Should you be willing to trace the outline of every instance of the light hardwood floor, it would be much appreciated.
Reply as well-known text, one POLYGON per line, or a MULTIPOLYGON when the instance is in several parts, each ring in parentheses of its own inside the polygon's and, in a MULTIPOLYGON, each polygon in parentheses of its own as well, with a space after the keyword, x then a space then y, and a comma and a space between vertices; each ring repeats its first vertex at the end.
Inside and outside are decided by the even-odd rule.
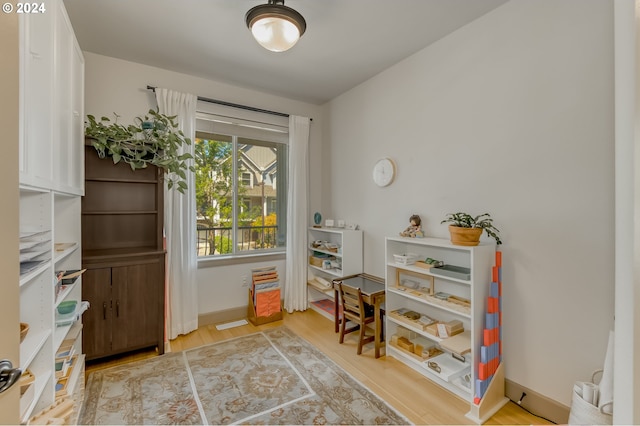
MULTIPOLYGON (((284 320, 259 326, 247 325, 220 331, 214 325, 204 326, 185 336, 181 336, 170 342, 172 351, 176 352, 283 325, 287 327, 322 351, 358 380, 415 424, 474 424, 464 416, 469 410, 469 404, 423 377, 408 367, 391 357, 374 358, 373 343, 364 346, 362 355, 356 355, 357 343, 355 334, 345 336, 345 344, 338 344, 338 335, 333 332, 333 323, 313 310, 284 315, 284 320)), ((552 424, 547 421, 530 414, 512 401, 505 406, 485 424, 552 424)), ((87 363, 86 372, 87 376, 96 370, 155 356, 155 351, 143 351, 99 362, 87 363)))

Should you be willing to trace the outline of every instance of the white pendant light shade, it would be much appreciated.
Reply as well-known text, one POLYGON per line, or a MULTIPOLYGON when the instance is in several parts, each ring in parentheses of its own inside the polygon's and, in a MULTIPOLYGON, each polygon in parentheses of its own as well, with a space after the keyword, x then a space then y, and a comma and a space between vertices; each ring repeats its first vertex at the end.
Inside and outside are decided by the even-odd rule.
POLYGON ((300 37, 298 29, 294 24, 286 20, 273 17, 266 17, 258 20, 254 23, 251 29, 253 35, 258 43, 267 49, 276 52, 280 52, 288 50, 296 44, 300 37))
POLYGON ((246 15, 246 22, 257 42, 265 48, 271 51, 278 52, 286 51, 295 45, 306 29, 306 23, 304 19, 297 11, 285 6, 283 0, 269 0, 268 4, 256 6, 248 11, 246 15))

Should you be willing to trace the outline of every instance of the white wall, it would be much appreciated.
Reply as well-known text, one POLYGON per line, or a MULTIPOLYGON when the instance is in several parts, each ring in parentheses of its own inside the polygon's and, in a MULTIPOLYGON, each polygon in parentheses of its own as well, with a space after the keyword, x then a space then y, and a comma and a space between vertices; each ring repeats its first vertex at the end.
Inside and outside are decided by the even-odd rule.
POLYGON ((359 222, 365 233, 365 272, 384 276, 384 236, 395 235, 407 226, 410 214, 420 213, 428 235, 448 238, 447 227, 439 224, 447 212, 491 213, 503 239, 504 354, 507 378, 569 406, 573 381, 590 379, 592 370, 602 367, 614 311, 614 197, 613 62, 612 3, 599 0, 513 0, 330 102, 325 126, 324 167, 331 171, 322 192, 322 215, 359 222), (398 167, 397 180, 389 187, 377 188, 370 177, 375 160, 387 156, 395 160, 398 167))
MULTIPOLYGON (((322 109, 317 106, 187 75, 95 54, 84 51, 86 64, 85 75, 85 112, 99 117, 106 116, 113 118, 114 112, 121 116, 119 123, 130 123, 135 116, 143 115, 151 108, 156 108, 155 95, 146 89, 147 85, 162 87, 195 94, 204 97, 217 99, 285 113, 312 117, 310 141, 310 158, 320 159, 322 133, 322 109)), ((265 265, 261 263, 246 263, 239 265, 199 268, 197 275, 199 294, 199 313, 203 314, 230 309, 247 305, 247 288, 242 287, 241 275, 250 275, 250 268, 265 265)), ((320 161, 311 161, 310 168, 311 179, 320 183, 320 161)), ((284 261, 267 262, 276 265, 282 278, 285 272, 284 261)), ((312 197, 311 208, 319 204, 319 200, 312 197)))

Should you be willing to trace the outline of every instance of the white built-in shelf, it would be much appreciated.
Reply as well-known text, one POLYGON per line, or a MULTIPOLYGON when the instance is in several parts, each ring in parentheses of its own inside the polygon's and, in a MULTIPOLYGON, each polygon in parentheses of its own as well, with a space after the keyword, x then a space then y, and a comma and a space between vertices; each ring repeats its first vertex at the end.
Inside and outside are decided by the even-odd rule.
POLYGON ((331 251, 314 248, 310 246, 309 248, 312 252, 316 252, 329 255, 332 256, 334 256, 338 258, 342 257, 342 252, 331 252, 331 251))
POLYGON ((318 282, 314 279, 312 279, 307 282, 309 286, 320 292, 332 297, 334 292, 333 288, 329 286, 329 287, 325 286, 318 282))
POLYGON ((341 277, 346 276, 343 274, 343 270, 335 268, 326 269, 312 265, 308 265, 310 269, 317 271, 320 271, 327 274, 331 275, 335 277, 341 277))
POLYGON ((407 292, 401 290, 397 287, 387 287, 387 293, 393 293, 398 294, 408 299, 413 300, 422 304, 453 314, 458 315, 464 318, 471 318, 471 313, 461 310, 459 307, 457 310, 454 304, 445 302, 438 299, 432 296, 427 295, 421 296, 417 296, 407 292))
POLYGON ((363 234, 361 230, 352 230, 341 228, 323 228, 309 227, 308 236, 307 256, 312 256, 319 253, 332 258, 341 264, 341 269, 334 267, 327 269, 308 263, 307 274, 309 307, 333 320, 333 316, 311 304, 311 302, 325 299, 334 300, 334 292, 331 286, 327 287, 315 281, 317 277, 323 279, 330 283, 337 278, 363 273, 363 234), (336 252, 312 247, 311 241, 323 241, 338 247, 336 252))
POLYGON ((79 246, 77 242, 72 242, 74 243, 67 243, 70 245, 62 250, 58 250, 56 249, 54 253, 54 263, 57 263, 65 259, 77 250, 79 246))
POLYGON ((401 264, 394 262, 389 262, 388 266, 401 270, 404 270, 413 272, 427 276, 431 276, 435 278, 439 278, 449 280, 449 281, 467 285, 471 285, 471 281, 450 277, 435 273, 432 273, 430 269, 426 269, 422 268, 412 265, 407 265, 401 264))
POLYGON ((20 365, 23 370, 29 367, 39 352, 45 345, 52 333, 51 327, 43 330, 29 330, 24 340, 20 345, 20 365))
POLYGON ((20 288, 32 282, 37 276, 50 269, 51 262, 48 259, 47 261, 43 261, 41 265, 30 271, 20 276, 20 288))
POLYGON ((43 375, 41 374, 36 376, 32 386, 34 386, 34 395, 33 399, 27 408, 21 420, 21 424, 27 424, 28 420, 33 415, 38 402, 47 388, 47 384, 49 383, 53 373, 49 372, 43 375))

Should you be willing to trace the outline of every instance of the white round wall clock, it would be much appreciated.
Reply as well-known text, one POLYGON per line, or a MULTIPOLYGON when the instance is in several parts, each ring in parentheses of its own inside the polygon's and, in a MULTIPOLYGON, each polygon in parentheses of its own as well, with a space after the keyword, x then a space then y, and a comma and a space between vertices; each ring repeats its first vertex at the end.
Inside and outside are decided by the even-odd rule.
POLYGON ((395 164, 391 159, 387 158, 383 158, 377 161, 373 169, 373 179, 376 184, 381 187, 387 186, 393 182, 395 176, 396 170, 395 164))

